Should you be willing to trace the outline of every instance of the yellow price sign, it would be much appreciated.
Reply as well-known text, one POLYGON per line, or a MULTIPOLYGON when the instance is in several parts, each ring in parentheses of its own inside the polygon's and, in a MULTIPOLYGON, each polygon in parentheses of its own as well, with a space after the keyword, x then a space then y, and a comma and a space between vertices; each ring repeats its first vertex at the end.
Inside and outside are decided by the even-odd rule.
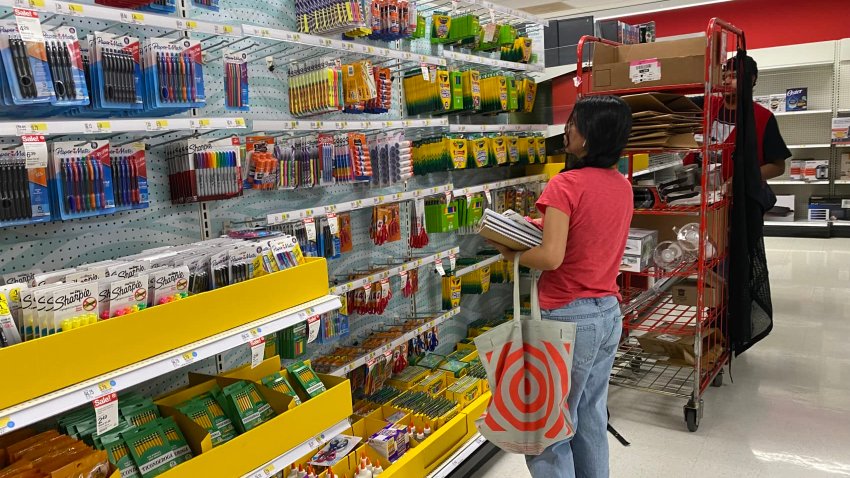
POLYGON ((4 433, 9 431, 14 428, 15 424, 10 417, 6 416, 7 417, 0 417, 0 435, 4 434, 4 433))
POLYGON ((270 37, 271 35, 271 33, 269 29, 262 28, 264 29, 260 29, 259 34, 263 37, 270 37))
POLYGON ((33 134, 34 133, 43 134, 47 134, 48 132, 48 127, 47 123, 31 123, 29 127, 33 134))
POLYGON ((84 13, 84 9, 83 5, 71 3, 70 2, 67 6, 68 8, 68 12, 72 15, 83 15, 84 13))
POLYGON ((36 8, 44 8, 45 4, 44 0, 29 0, 29 3, 31 7, 36 8))
POLYGON ((10 311, 5 294, 0 294, 0 315, 9 315, 10 311))
POLYGON ((214 30, 216 34, 232 34, 233 32, 233 27, 229 25, 215 25, 214 30))
POLYGON ((143 14, 139 13, 132 13, 131 16, 132 21, 140 24, 144 23, 145 18, 143 14))
POLYGON ((186 30, 193 30, 197 29, 197 22, 189 20, 187 20, 185 26, 186 30))
POLYGON ((104 392, 108 391, 112 389, 112 385, 110 381, 103 381, 98 384, 98 388, 100 392, 104 392))

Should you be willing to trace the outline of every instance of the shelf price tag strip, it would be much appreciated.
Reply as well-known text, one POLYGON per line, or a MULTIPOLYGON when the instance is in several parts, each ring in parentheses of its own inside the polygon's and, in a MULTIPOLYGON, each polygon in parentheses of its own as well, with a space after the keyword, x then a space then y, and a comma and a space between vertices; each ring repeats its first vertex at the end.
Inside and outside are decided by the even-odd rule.
POLYGON ((459 254, 459 246, 446 251, 412 260, 401 265, 384 271, 378 272, 368 276, 333 287, 330 290, 331 294, 341 295, 351 290, 359 288, 382 279, 399 275, 402 271, 406 271, 419 268, 424 265, 430 264, 447 257, 452 254, 459 254))
POLYGON ((449 319, 455 316, 460 312, 460 308, 455 308, 437 317, 433 320, 415 329, 410 331, 393 341, 355 360, 350 363, 331 372, 332 375, 342 376, 359 367, 366 363, 371 358, 385 352, 393 349, 407 342, 407 341, 431 328, 438 326, 449 319))
POLYGON ((349 420, 345 419, 336 424, 309 440, 289 450, 270 462, 255 470, 243 476, 242 478, 267 478, 281 471, 306 454, 322 446, 335 437, 341 434, 351 426, 349 420))
POLYGON ((436 128, 449 126, 448 118, 438 118, 436 119, 385 121, 311 121, 253 120, 253 131, 352 131, 419 128, 436 128))
POLYGON ((495 132, 535 132, 546 133, 549 125, 539 124, 509 124, 487 125, 462 125, 454 124, 450 126, 450 132, 455 133, 495 132))
POLYGON ((524 184, 547 181, 548 177, 542 174, 540 175, 536 175, 523 177, 473 186, 454 190, 453 193, 454 197, 461 196, 466 196, 488 190, 492 190, 524 184))
POLYGON ((89 381, 59 390, 43 396, 0 411, 0 435, 13 430, 42 420, 96 399, 106 394, 116 392, 159 376, 176 369, 236 347, 248 343, 261 333, 265 335, 299 323, 310 316, 328 312, 341 308, 340 298, 329 295, 260 319, 245 325, 134 364, 89 381))
POLYGON ((325 216, 329 213, 340 213, 382 204, 388 204, 410 200, 417 198, 441 194, 452 189, 452 184, 438 186, 400 193, 396 193, 360 199, 348 202, 293 211, 269 214, 266 219, 268 224, 271 225, 313 217, 325 216))
POLYGON ((470 273, 492 264, 497 262, 503 259, 502 255, 498 254, 469 266, 461 269, 459 269, 455 272, 455 276, 459 277, 470 273))
POLYGON ((53 135, 62 134, 80 134, 125 133, 144 132, 164 130, 226 129, 245 129, 247 126, 244 118, 174 118, 164 119, 151 118, 147 119, 111 119, 103 121, 87 120, 54 121, 38 122, 0 122, 0 136, 19 136, 33 134, 53 135))

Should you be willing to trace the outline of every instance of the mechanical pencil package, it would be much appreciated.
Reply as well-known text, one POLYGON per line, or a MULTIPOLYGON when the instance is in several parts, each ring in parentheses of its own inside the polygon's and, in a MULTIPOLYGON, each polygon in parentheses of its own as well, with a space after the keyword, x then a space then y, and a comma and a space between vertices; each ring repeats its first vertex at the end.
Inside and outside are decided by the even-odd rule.
POLYGON ((115 197, 116 208, 124 208, 141 209, 149 206, 149 195, 145 151, 145 144, 140 141, 126 144, 110 147, 110 156, 112 163, 112 180, 115 197))
POLYGON ((77 35, 77 28, 70 26, 56 28, 44 32, 46 55, 52 80, 54 95, 50 102, 55 106, 74 106, 87 105, 90 101, 79 41, 77 35))
POLYGON ((94 109, 115 110, 139 110, 143 108, 142 89, 142 76, 140 60, 140 44, 138 38, 131 36, 100 32, 96 32, 90 36, 91 44, 89 50, 89 55, 91 82, 92 102, 94 109))
MULTIPOLYGON (((47 58, 47 54, 44 41, 30 41, 23 39, 14 20, 0 22, 0 57, 5 78, 3 85, 3 103, 8 106, 15 105, 49 104, 54 95, 47 58)), ((28 10, 16 9, 15 11, 32 12, 28 10)))
POLYGON ((52 196, 52 207, 60 219, 73 219, 111 213, 116 211, 114 198, 112 165, 109 153, 109 141, 96 141, 80 142, 74 141, 53 143, 53 152, 49 172, 52 196))
POLYGON ((41 222, 51 221, 51 212, 48 188, 47 164, 27 151, 22 147, 6 150, 0 150, 0 227, 19 225, 41 222))
POLYGON ((142 55, 145 75, 145 104, 147 110, 173 109, 177 112, 190 108, 204 107, 206 101, 204 87, 201 46, 199 41, 187 39, 174 40, 165 38, 150 38, 146 40, 142 55))
POLYGON ((247 111, 250 109, 249 104, 249 94, 247 54, 243 52, 239 53, 233 53, 227 52, 223 55, 224 61, 225 85, 225 109, 228 111, 247 111))

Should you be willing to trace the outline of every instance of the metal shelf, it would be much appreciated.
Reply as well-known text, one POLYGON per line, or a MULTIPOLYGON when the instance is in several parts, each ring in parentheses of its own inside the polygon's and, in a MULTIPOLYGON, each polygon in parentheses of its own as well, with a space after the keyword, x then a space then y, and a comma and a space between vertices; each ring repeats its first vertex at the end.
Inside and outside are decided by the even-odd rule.
POLYGON ((446 60, 453 62, 458 62, 489 66, 500 70, 504 70, 522 72, 541 72, 545 71, 545 66, 537 64, 527 64, 500 60, 469 54, 453 51, 443 50, 441 54, 444 59, 444 66, 446 60))
POLYGON ((798 144, 786 145, 790 149, 809 149, 826 148, 830 148, 832 145, 829 143, 818 143, 816 144, 798 144))
POLYGON ((297 446, 285 452, 280 456, 251 472, 243 476, 243 478, 266 478, 282 470, 304 456, 316 449, 321 447, 335 437, 341 434, 352 425, 348 419, 344 419, 321 433, 297 446))
POLYGON ((835 184, 838 185, 845 185, 850 184, 850 179, 841 179, 839 180, 835 180, 835 184))
POLYGON ((332 375, 342 376, 359 367, 378 356, 396 348, 429 329, 436 327, 460 313, 460 308, 455 308, 438 316, 414 330, 409 331, 391 342, 388 343, 331 372, 332 375))
POLYGON ((6 424, 0 430, 0 434, 29 425, 92 401, 106 394, 123 390, 239 346, 247 344, 254 339, 283 329, 304 321, 309 317, 338 309, 342 306, 338 296, 328 295, 323 297, 260 319, 247 324, 187 345, 81 383, 54 392, 0 411, 0 423, 6 424))
POLYGON ((422 257, 404 263, 399 266, 379 272, 376 272, 364 277, 332 287, 330 290, 332 294, 340 295, 346 293, 351 290, 363 287, 381 280, 398 275, 402 272, 418 268, 424 265, 435 263, 447 257, 457 256, 459 253, 459 247, 455 247, 432 255, 422 257))
POLYGON ((426 478, 447 478, 468 458, 488 441, 480 433, 476 433, 472 438, 453 454, 441 465, 426 478))
POLYGON ((775 221, 765 220, 764 223, 765 226, 778 227, 802 227, 821 228, 825 228, 830 224, 826 221, 821 221, 819 222, 803 220, 787 221, 775 221))
POLYGON ((458 277, 468 274, 485 267, 500 261, 503 260, 503 256, 500 254, 496 255, 466 267, 457 270, 454 275, 458 277))
POLYGON ((240 117, 228 118, 200 118, 166 118, 89 120, 59 120, 8 122, 0 122, 0 136, 18 136, 34 134, 47 135, 71 135, 170 131, 191 130, 240 129, 246 129, 245 119, 240 117))
POLYGON ((463 188, 453 190, 452 193, 455 197, 468 195, 478 193, 535 182, 543 182, 548 180, 548 176, 544 174, 535 175, 500 181, 463 188))
POLYGON ((777 112, 773 113, 775 117, 786 116, 811 115, 812 114, 831 114, 833 111, 830 109, 818 109, 816 110, 811 110, 795 111, 787 112, 789 111, 781 112, 777 112))
POLYGON ((278 120, 252 120, 252 126, 254 131, 276 132, 281 131, 352 131, 420 128, 428 128, 449 127, 448 118, 440 118, 438 119, 410 120, 382 121, 314 121, 294 120, 290 121, 278 120))
POLYGON ((799 180, 768 180, 767 183, 771 185, 828 185, 830 181, 826 180, 807 181, 799 180))
POLYGON ((473 133, 496 132, 546 132, 549 125, 541 124, 526 124, 528 125, 512 124, 484 125, 470 125, 454 124, 449 127, 451 133, 473 133))
POLYGON ((635 338, 629 337, 618 349, 609 381, 610 384, 628 388, 655 392, 660 394, 684 398, 690 398, 693 391, 694 381, 693 382, 694 366, 679 366, 666 363, 663 357, 654 356, 643 351, 635 338))
POLYGON ((817 61, 819 62, 798 63, 794 64, 782 65, 774 65, 762 67, 759 68, 759 72, 769 72, 785 70, 800 69, 816 67, 834 66, 834 61, 817 61))

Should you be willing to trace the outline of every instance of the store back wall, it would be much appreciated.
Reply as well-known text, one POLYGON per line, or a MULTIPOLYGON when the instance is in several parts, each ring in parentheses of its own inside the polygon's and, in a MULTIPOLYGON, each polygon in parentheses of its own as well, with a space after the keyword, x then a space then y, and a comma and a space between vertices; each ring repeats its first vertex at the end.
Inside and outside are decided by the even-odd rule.
POLYGON ((745 31, 748 49, 762 48, 840 39, 850 37, 850 22, 848 22, 848 0, 811 0, 804 3, 788 1, 766 0, 735 0, 729 2, 620 18, 620 20, 632 25, 655 20, 657 37, 672 36, 704 31, 710 18, 719 17, 736 25, 745 31))

